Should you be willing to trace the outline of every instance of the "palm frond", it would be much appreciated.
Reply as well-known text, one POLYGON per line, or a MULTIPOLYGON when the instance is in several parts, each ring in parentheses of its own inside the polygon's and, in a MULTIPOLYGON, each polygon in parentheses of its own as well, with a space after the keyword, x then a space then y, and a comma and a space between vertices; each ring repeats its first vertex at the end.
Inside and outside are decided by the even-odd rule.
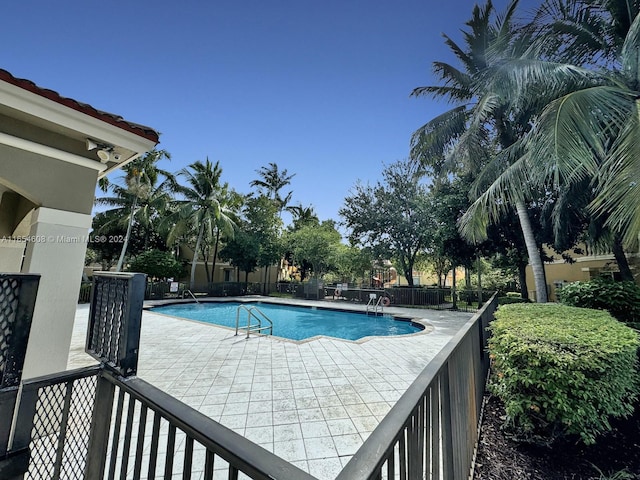
POLYGON ((591 206, 597 214, 609 217, 605 224, 615 231, 624 233, 624 243, 629 247, 637 245, 640 229, 640 110, 637 99, 634 103, 634 111, 630 113, 624 126, 612 147, 609 155, 605 160, 600 171, 598 190, 598 195, 591 206))
POLYGON ((446 98, 451 102, 457 102, 468 99, 470 96, 470 92, 468 89, 448 86, 425 86, 416 88, 411 92, 410 96, 415 97, 426 96, 430 96, 434 98, 446 98))
POLYGON ((486 72, 483 77, 477 81, 482 84, 487 84, 487 89, 502 98, 509 99, 514 109, 519 110, 533 109, 538 110, 551 101, 561 96, 575 91, 593 86, 613 84, 611 78, 595 71, 564 63, 557 63, 527 58, 521 58, 512 60, 486 72))
POLYGON ((412 134, 410 145, 410 158, 414 161, 438 170, 438 165, 443 158, 446 152, 465 130, 466 125, 467 111, 466 106, 458 106, 436 117, 412 134))
POLYGON ((529 179, 527 173, 528 156, 524 155, 502 172, 482 193, 472 204, 460 219, 458 225, 461 236, 473 243, 479 243, 487 238, 487 228, 489 224, 497 222, 503 214, 511 210, 512 206, 518 201, 524 201, 529 195, 529 179))
POLYGON ((615 138, 627 122, 635 109, 634 100, 628 91, 612 87, 593 87, 574 92, 551 102, 539 117, 532 133, 527 136, 527 143, 533 157, 540 163, 536 169, 536 182, 541 185, 550 180, 556 185, 565 182, 576 182, 588 177, 595 177, 599 175, 599 165, 608 153, 611 138, 615 138))
POLYGON ((640 90, 640 14, 633 21, 625 38, 620 56, 621 60, 623 74, 628 80, 628 85, 635 90, 640 90))
POLYGON ((474 67, 473 66, 473 60, 470 55, 454 42, 450 37, 445 34, 442 35, 445 39, 445 45, 447 45, 452 52, 458 59, 461 63, 467 67, 472 67, 472 70, 467 70, 472 72, 474 67))

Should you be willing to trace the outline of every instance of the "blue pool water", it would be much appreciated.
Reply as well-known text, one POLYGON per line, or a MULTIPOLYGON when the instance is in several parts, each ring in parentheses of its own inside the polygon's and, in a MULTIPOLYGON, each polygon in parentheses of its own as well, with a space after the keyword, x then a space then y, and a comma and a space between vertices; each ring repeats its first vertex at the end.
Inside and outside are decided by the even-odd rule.
MULTIPOLYGON (((423 327, 409 321, 395 320, 391 317, 370 315, 333 310, 279 305, 257 302, 247 303, 226 302, 222 303, 185 304, 157 307, 152 310, 164 314, 235 328, 238 305, 255 306, 273 322, 273 335, 294 340, 301 340, 320 335, 350 340, 356 340, 369 336, 382 336, 408 334, 422 331, 423 327)), ((246 325, 247 314, 245 310, 240 317, 240 325, 246 325)))

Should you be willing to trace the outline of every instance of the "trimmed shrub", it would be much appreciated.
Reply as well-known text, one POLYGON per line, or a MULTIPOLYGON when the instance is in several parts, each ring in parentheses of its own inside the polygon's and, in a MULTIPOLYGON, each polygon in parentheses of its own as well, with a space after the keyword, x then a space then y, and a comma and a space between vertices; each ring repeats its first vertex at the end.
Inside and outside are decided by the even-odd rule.
POLYGON ((519 297, 507 296, 503 296, 505 297, 498 297, 498 303, 499 305, 503 305, 521 303, 530 303, 530 300, 519 297))
POLYGON ((488 343, 493 366, 489 390, 504 401, 507 415, 507 425, 517 439, 527 442, 549 444, 558 438, 576 435, 586 444, 594 443, 598 435, 611 429, 609 422, 610 417, 624 417, 632 413, 634 403, 640 392, 637 351, 640 341, 636 332, 614 319, 606 312, 552 304, 518 304, 499 307, 490 328, 493 334, 488 343))
POLYGON ((585 282, 574 282, 564 286, 558 293, 558 299, 563 304, 578 307, 606 310, 617 319, 624 322, 640 322, 640 286, 631 281, 617 282, 603 278, 599 278, 585 282))

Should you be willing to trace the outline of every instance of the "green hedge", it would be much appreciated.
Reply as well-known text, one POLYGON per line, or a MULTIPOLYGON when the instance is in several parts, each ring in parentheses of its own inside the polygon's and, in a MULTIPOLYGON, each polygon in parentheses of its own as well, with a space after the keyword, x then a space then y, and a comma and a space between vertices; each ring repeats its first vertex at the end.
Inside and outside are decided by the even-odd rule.
POLYGON ((606 310, 617 319, 624 322, 640 322, 640 286, 631 281, 619 282, 601 278, 585 282, 574 282, 564 286, 558 292, 558 298, 561 303, 571 306, 606 310))
POLYGON ((576 435, 586 444, 594 443, 598 435, 611 429, 609 422, 610 417, 623 417, 632 413, 634 403, 640 392, 637 351, 640 343, 637 333, 614 319, 606 312, 552 304, 515 304, 500 307, 490 327, 493 334, 488 343, 492 365, 490 390, 502 399, 506 408, 508 426, 519 439, 530 442, 548 444, 561 437, 576 435))
POLYGON ((519 297, 509 296, 504 296, 502 297, 498 297, 498 304, 501 305, 513 304, 522 303, 530 303, 530 300, 519 297))

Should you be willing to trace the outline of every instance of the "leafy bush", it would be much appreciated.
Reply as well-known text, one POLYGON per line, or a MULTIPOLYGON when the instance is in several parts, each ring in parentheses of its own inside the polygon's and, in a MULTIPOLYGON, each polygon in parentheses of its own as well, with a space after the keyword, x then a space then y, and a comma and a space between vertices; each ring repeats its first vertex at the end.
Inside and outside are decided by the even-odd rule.
POLYGON ((166 252, 158 250, 148 250, 137 256, 130 264, 129 271, 134 272, 145 273, 151 278, 161 279, 175 277, 180 277, 184 272, 184 265, 174 257, 171 252, 166 252))
POLYGON ((552 304, 519 304, 500 307, 490 327, 493 334, 489 341, 490 357, 492 361, 492 375, 489 389, 506 404, 507 424, 519 439, 534 443, 550 443, 561 437, 576 435, 586 444, 594 443, 598 435, 610 429, 609 417, 624 417, 632 413, 634 402, 640 392, 637 350, 640 343, 637 333, 614 319, 606 312, 552 304))
POLYGON ((574 282, 564 286, 558 293, 559 301, 563 304, 578 307, 606 310, 617 319, 624 322, 640 322, 640 287, 633 282, 628 281, 622 282, 616 282, 606 279, 600 278, 585 282, 574 282))

